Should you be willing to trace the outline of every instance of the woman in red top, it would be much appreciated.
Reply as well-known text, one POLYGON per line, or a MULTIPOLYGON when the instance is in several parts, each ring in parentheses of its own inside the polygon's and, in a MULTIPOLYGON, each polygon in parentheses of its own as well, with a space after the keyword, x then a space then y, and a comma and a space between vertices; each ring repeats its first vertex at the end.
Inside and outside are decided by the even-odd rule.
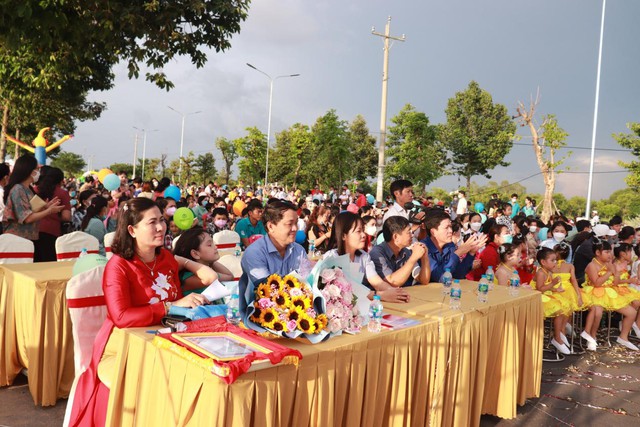
POLYGON ((477 268, 473 270, 467 275, 467 279, 475 281, 479 281, 490 265, 493 266, 494 273, 500 262, 500 258, 498 252, 498 247, 504 243, 511 243, 512 237, 506 225, 502 225, 496 224, 489 229, 488 237, 489 244, 484 248, 478 257, 482 264, 477 268))
POLYGON ((106 265, 103 280, 103 289, 108 313, 105 321, 95 340, 91 364, 79 379, 74 398, 70 422, 70 426, 104 426, 109 393, 109 389, 97 378, 98 366, 113 328, 141 327, 159 324, 162 317, 166 315, 171 305, 193 308, 209 302, 202 295, 194 293, 183 298, 180 286, 179 269, 187 269, 200 278, 203 282, 210 283, 217 279, 217 274, 207 266, 173 255, 163 247, 166 224, 158 207, 154 202, 146 198, 137 198, 128 201, 122 205, 120 218, 112 246, 113 256, 106 265))

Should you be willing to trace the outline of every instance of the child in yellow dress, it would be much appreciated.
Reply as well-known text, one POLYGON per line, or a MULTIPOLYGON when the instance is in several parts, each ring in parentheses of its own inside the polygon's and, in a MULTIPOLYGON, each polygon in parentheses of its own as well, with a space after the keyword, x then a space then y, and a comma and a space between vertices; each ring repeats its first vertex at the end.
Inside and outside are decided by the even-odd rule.
POLYGON ((538 251, 536 257, 540 267, 536 272, 534 279, 531 283, 531 287, 541 292, 545 318, 553 317, 554 336, 550 343, 562 354, 571 354, 568 341, 563 332, 567 323, 568 317, 565 313, 571 312, 570 305, 560 296, 565 293, 565 289, 562 285, 560 277, 552 273, 556 265, 557 254, 551 249, 544 247, 538 251))
POLYGON ((514 271, 517 271, 517 267, 520 261, 521 253, 519 246, 509 243, 505 243, 498 247, 498 252, 501 262, 497 268, 495 273, 494 282, 501 286, 509 286, 511 277, 512 277, 514 271))
POLYGON ((582 291, 579 286, 575 274, 575 268, 572 264, 565 262, 570 252, 570 244, 563 242, 554 247, 553 249, 557 257, 557 264, 553 271, 553 275, 560 277, 561 283, 565 291, 561 296, 567 303, 567 307, 570 311, 563 313, 570 317, 574 311, 579 311, 586 310, 588 306, 583 295, 582 291))
POLYGON ((595 338, 604 309, 617 312, 623 315, 622 327, 617 342, 625 347, 636 351, 640 350, 635 345, 628 341, 628 335, 635 320, 637 313, 630 303, 635 300, 635 296, 630 293, 628 287, 618 287, 620 276, 612 262, 613 256, 611 245, 606 241, 598 239, 593 246, 594 258, 584 271, 586 280, 583 289, 584 294, 589 300, 591 308, 587 317, 584 330, 580 335, 588 342, 587 349, 593 351, 598 347, 595 338))
POLYGON ((614 246, 614 265, 619 275, 619 290, 624 293, 628 292, 636 298, 630 303, 634 309, 638 310, 635 321, 632 325, 633 332, 637 338, 640 338, 640 309, 640 292, 634 287, 631 285, 638 285, 639 281, 637 277, 631 277, 629 269, 632 264, 633 252, 633 245, 626 243, 619 243, 614 246))

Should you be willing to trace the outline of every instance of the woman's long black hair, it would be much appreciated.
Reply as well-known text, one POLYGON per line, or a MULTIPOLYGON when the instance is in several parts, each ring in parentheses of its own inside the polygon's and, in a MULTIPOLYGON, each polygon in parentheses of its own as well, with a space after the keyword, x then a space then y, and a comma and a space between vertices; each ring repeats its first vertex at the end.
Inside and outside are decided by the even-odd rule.
POLYGON ((10 194, 11 190, 15 185, 25 181, 38 166, 38 163, 35 157, 31 155, 25 154, 17 159, 10 175, 9 182, 4 191, 4 202, 6 203, 10 194))

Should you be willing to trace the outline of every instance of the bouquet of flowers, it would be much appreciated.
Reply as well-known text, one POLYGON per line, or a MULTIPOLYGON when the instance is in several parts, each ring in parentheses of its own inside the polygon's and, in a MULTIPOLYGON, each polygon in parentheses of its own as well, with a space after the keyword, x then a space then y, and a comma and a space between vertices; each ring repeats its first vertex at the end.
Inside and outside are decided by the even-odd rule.
POLYGON ((363 315, 368 311, 369 302, 367 297, 369 290, 362 283, 363 274, 359 272, 358 266, 350 262, 347 255, 328 258, 319 262, 309 276, 309 282, 318 289, 323 297, 324 308, 328 321, 327 330, 333 336, 339 335, 344 331, 351 333, 358 333, 367 320, 363 315))
MULTIPOLYGON (((276 335, 288 338, 296 338, 301 335, 315 343, 324 339, 328 334, 325 330, 328 323, 327 315, 322 314, 321 294, 315 293, 303 280, 292 272, 284 277, 274 274, 268 277, 265 282, 253 287, 254 298, 248 305, 246 326, 259 332, 269 332, 276 335)), ((252 286, 248 286, 249 293, 252 286)))

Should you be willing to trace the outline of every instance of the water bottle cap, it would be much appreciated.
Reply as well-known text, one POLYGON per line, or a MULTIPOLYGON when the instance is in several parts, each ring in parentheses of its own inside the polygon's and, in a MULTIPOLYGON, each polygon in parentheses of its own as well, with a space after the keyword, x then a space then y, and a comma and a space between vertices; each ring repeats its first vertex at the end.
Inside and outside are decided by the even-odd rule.
POLYGON ((87 249, 86 248, 82 248, 81 251, 87 251, 87 249))
POLYGON ((459 284, 460 282, 460 280, 459 279, 455 279, 454 282, 454 283, 459 284))
POLYGON ((379 295, 375 295, 374 298, 374 300, 378 300, 377 301, 381 300, 381 297, 379 295))
POLYGON ((487 275, 485 274, 484 273, 481 277, 483 278, 481 279, 487 279, 487 275))
POLYGON ((446 272, 450 272, 451 271, 450 268, 446 268, 445 271, 446 272))
POLYGON ((488 270, 493 270, 493 268, 494 267, 490 266, 489 265, 488 270))
POLYGON ((232 294, 231 297, 231 299, 238 299, 239 297, 239 295, 237 294, 232 294))

